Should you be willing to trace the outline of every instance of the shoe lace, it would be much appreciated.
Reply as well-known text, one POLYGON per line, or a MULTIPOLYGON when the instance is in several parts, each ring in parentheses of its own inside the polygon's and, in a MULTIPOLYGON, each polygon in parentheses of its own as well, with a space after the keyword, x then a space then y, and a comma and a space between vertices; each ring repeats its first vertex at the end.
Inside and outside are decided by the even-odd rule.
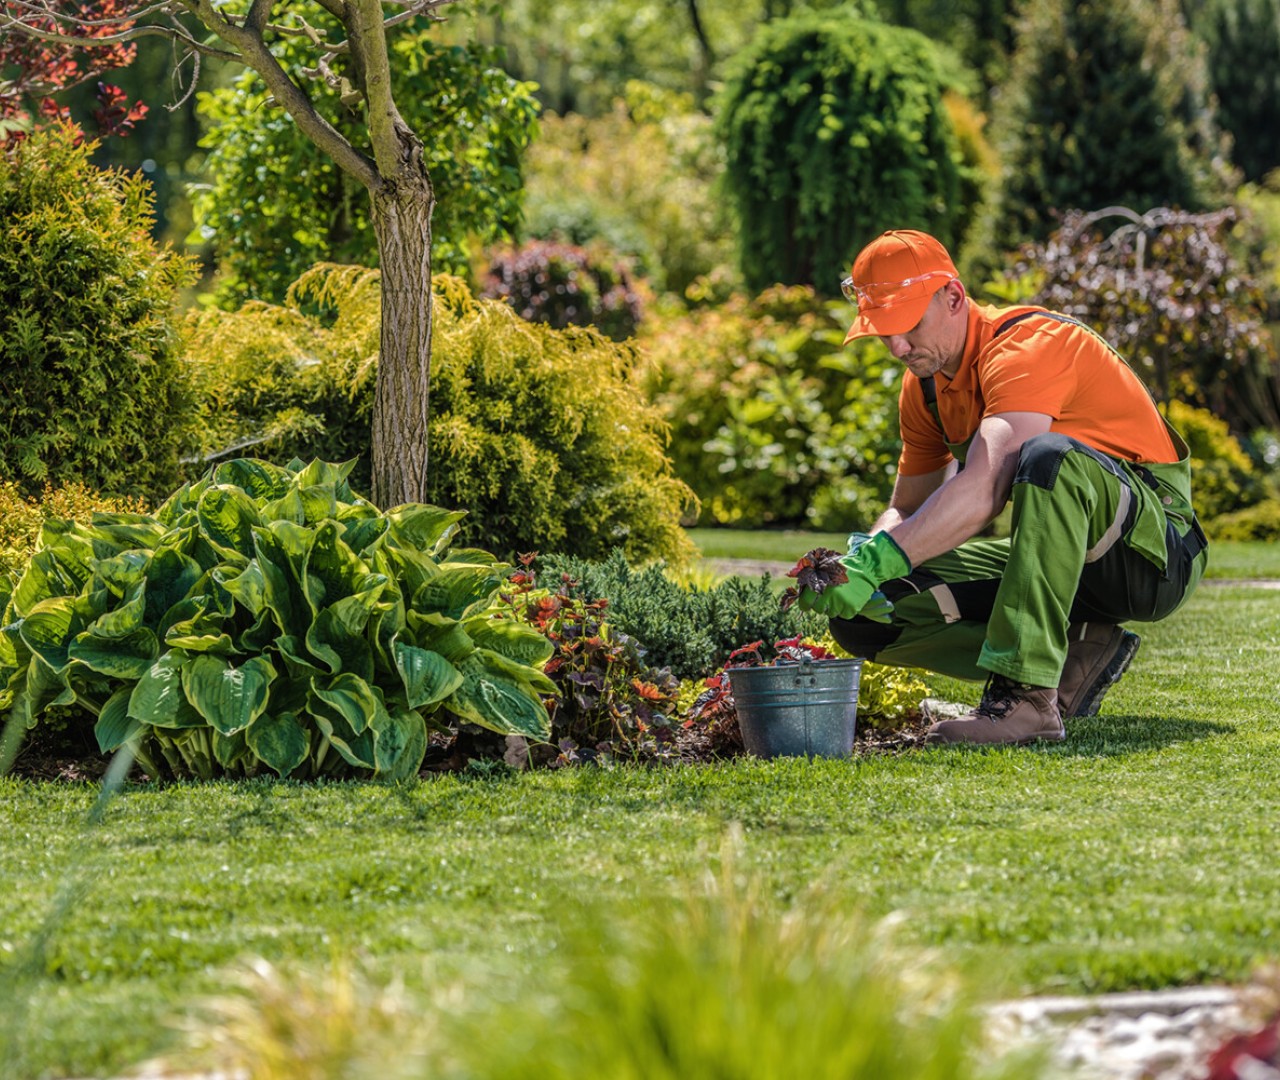
POLYGON ((984 716, 993 721, 1002 720, 1015 706, 1019 699, 1016 693, 1016 684, 1004 677, 993 675, 988 678, 980 704, 976 711, 980 715, 984 716))

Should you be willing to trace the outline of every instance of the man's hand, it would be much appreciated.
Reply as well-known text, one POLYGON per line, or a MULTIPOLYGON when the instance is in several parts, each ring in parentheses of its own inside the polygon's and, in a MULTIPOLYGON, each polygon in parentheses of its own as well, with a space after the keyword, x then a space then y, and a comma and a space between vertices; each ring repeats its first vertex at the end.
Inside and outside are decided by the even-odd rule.
POLYGON ((830 618, 852 619, 862 613, 885 622, 893 607, 878 589, 886 581, 904 576, 912 570, 909 560, 889 534, 883 531, 853 547, 851 538, 852 553, 840 559, 848 578, 846 583, 826 587, 820 594, 807 587, 800 591, 799 604, 804 609, 818 612, 830 618), (878 593, 879 601, 872 606, 875 616, 866 610, 878 593))

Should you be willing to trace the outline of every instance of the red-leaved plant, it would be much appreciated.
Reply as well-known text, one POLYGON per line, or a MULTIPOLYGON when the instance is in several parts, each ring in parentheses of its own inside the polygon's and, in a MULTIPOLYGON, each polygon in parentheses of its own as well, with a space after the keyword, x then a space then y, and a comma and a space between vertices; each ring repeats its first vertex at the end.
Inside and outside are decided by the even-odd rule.
POLYGON ((826 588, 846 583, 849 578, 841 561, 843 556, 840 552, 820 546, 806 553, 786 575, 796 580, 796 585, 785 588, 780 600, 782 609, 787 610, 798 600, 801 590, 807 588, 820 595, 826 588))
POLYGON ((678 682, 667 669, 652 670, 643 663, 644 649, 638 642, 607 624, 607 600, 587 601, 574 594, 578 583, 565 573, 555 590, 539 587, 533 564, 537 553, 519 555, 520 569, 513 573, 500 597, 516 617, 543 633, 556 647, 543 669, 560 690, 558 697, 546 699, 554 739, 561 750, 556 764, 574 764, 605 756, 645 753, 667 756, 673 745, 672 715, 677 701, 678 682))

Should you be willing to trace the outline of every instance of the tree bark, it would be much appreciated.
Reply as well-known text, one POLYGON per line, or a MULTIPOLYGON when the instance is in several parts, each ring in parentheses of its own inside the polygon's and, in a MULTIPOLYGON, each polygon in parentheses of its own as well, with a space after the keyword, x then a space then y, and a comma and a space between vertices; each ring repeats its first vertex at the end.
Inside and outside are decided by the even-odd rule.
POLYGON ((435 200, 425 169, 416 177, 407 169, 395 181, 372 193, 373 219, 381 264, 381 339, 372 427, 372 501, 383 510, 405 503, 426 501, 428 473, 428 436, 430 357, 432 322, 431 275, 431 219, 435 200))

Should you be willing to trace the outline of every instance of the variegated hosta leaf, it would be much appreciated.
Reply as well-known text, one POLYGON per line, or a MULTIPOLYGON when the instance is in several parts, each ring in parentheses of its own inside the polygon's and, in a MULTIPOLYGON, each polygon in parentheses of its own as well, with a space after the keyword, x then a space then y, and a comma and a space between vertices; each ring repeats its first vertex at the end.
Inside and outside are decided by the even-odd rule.
POLYGON ((228 736, 244 729, 266 708, 270 683, 276 676, 276 670, 265 657, 253 657, 237 667, 221 657, 208 654, 194 658, 182 667, 182 688, 187 698, 202 716, 218 731, 228 736))
POLYGON ((535 692, 525 682, 515 680, 494 661, 496 654, 479 649, 458 664, 463 677, 462 685, 445 701, 445 706, 461 717, 503 734, 519 734, 545 741, 550 736, 550 723, 547 711, 535 692))

